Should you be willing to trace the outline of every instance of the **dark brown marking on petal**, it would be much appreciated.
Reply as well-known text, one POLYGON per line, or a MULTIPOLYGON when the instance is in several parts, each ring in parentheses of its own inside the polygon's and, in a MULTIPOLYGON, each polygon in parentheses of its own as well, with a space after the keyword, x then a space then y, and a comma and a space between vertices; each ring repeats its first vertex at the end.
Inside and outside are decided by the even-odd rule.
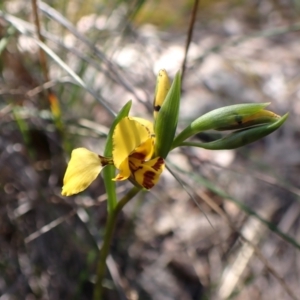
POLYGON ((129 156, 137 159, 138 159, 142 161, 145 159, 145 155, 142 153, 135 152, 129 156))
POLYGON ((103 167, 110 164, 113 164, 113 159, 111 158, 104 157, 100 155, 98 155, 99 158, 101 163, 101 167, 102 165, 103 167))
POLYGON ((159 111, 161 108, 161 106, 159 105, 154 105, 153 109, 154 107, 154 111, 159 112, 159 111))
POLYGON ((142 184, 146 189, 150 189, 154 186, 154 182, 153 181, 155 177, 155 173, 151 171, 146 171, 144 174, 143 184, 142 184))
POLYGON ((158 171, 164 163, 164 159, 161 157, 159 157, 159 159, 157 161, 152 167, 154 170, 158 171))
MULTIPOLYGON (((150 136, 151 134, 150 129, 146 126, 145 125, 140 123, 140 125, 142 125, 147 131, 150 136)), ((137 122, 138 122, 138 121, 137 120, 137 122)))
POLYGON ((243 123, 243 117, 239 115, 236 115, 235 117, 235 121, 239 124, 237 125, 242 125, 243 123))

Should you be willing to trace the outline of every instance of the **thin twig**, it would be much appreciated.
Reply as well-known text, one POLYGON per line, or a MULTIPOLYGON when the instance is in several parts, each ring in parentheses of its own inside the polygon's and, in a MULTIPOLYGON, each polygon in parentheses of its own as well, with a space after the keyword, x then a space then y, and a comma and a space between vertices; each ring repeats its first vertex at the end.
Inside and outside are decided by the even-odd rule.
POLYGON ((199 0, 195 0, 194 3, 192 11, 192 13, 189 26, 187 38, 185 49, 185 53, 184 58, 182 65, 182 71, 181 78, 182 82, 183 82, 186 66, 187 56, 190 45, 192 38, 193 31, 197 13, 199 2, 199 0))
MULTIPOLYGON (((47 100, 47 104, 51 111, 54 119, 54 123, 56 127, 56 129, 61 133, 59 134, 63 134, 63 124, 61 118, 61 113, 59 101, 55 94, 50 88, 47 89, 43 91, 45 93, 47 100)), ((31 0, 32 6, 32 11, 33 11, 35 27, 38 39, 40 42, 45 43, 45 39, 41 33, 41 27, 39 17, 39 10, 37 2, 37 0, 31 0)), ((50 81, 49 70, 48 66, 46 53, 45 50, 40 47, 39 46, 38 50, 41 68, 43 73, 44 78, 44 82, 48 82, 50 81)))
MULTIPOLYGON (((32 0, 31 2, 32 4, 32 8, 34 17, 34 21, 36 29, 36 32, 38 37, 41 42, 45 43, 44 37, 42 36, 38 10, 37 0, 32 0)), ((49 82, 50 80, 48 69, 47 59, 45 53, 43 49, 39 48, 38 53, 39 51, 39 54, 40 62, 44 77, 45 81, 45 82, 49 82)))

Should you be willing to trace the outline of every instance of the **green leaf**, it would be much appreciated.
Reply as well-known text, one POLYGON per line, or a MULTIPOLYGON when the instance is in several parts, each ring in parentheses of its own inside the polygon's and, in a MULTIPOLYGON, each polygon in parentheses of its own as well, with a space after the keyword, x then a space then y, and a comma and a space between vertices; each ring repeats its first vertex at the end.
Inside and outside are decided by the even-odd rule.
POLYGON ((248 144, 258 140, 266 136, 276 130, 287 120, 288 114, 286 114, 276 121, 270 124, 262 125, 241 130, 232 133, 223 138, 217 140, 209 143, 185 142, 181 143, 180 146, 190 146, 199 147, 207 149, 214 150, 234 149, 248 144))
POLYGON ((275 114, 268 111, 262 109, 270 103, 263 103, 259 104, 242 104, 232 105, 216 109, 205 114, 195 120, 180 133, 175 139, 172 148, 176 147, 188 138, 200 132, 213 129, 216 130, 226 130, 239 129, 259 124, 272 122, 276 121, 280 117, 275 114))
MULTIPOLYGON (((111 179, 115 177, 115 168, 113 165, 109 165, 104 168, 102 172, 105 186, 108 199, 107 198, 107 203, 108 213, 112 213, 117 203, 116 188, 116 182, 111 179)), ((120 111, 113 122, 107 137, 106 145, 104 151, 104 156, 107 157, 112 157, 113 142, 112 139, 113 133, 116 126, 120 121, 123 118, 128 116, 132 103, 130 99, 124 106, 120 111)))
POLYGON ((174 80, 168 93, 157 115, 154 129, 156 137, 155 152, 156 156, 159 156, 163 158, 166 158, 170 150, 171 149, 177 126, 180 103, 181 83, 181 77, 179 71, 175 76, 174 80))

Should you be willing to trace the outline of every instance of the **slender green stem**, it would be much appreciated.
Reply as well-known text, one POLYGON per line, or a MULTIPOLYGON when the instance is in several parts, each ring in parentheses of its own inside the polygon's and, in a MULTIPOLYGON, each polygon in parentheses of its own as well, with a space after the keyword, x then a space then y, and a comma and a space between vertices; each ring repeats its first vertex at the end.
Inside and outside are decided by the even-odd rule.
POLYGON ((101 300, 103 296, 103 286, 102 284, 104 277, 106 269, 106 259, 108 255, 113 234, 118 215, 122 208, 142 189, 138 187, 133 187, 117 204, 115 208, 112 212, 108 214, 105 230, 103 242, 100 252, 97 267, 97 275, 95 287, 94 291, 93 300, 101 300))

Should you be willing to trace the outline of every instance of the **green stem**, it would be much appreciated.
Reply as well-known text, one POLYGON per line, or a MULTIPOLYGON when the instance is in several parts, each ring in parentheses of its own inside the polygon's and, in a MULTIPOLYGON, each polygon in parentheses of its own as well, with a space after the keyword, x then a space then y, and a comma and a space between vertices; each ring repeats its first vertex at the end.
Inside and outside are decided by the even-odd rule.
POLYGON ((103 296, 103 286, 102 284, 104 277, 106 269, 106 259, 109 253, 110 246, 118 214, 122 209, 142 188, 137 187, 133 187, 117 204, 115 208, 112 212, 108 214, 105 230, 103 242, 100 252, 97 267, 97 275, 95 287, 93 296, 93 300, 101 300, 103 296))

